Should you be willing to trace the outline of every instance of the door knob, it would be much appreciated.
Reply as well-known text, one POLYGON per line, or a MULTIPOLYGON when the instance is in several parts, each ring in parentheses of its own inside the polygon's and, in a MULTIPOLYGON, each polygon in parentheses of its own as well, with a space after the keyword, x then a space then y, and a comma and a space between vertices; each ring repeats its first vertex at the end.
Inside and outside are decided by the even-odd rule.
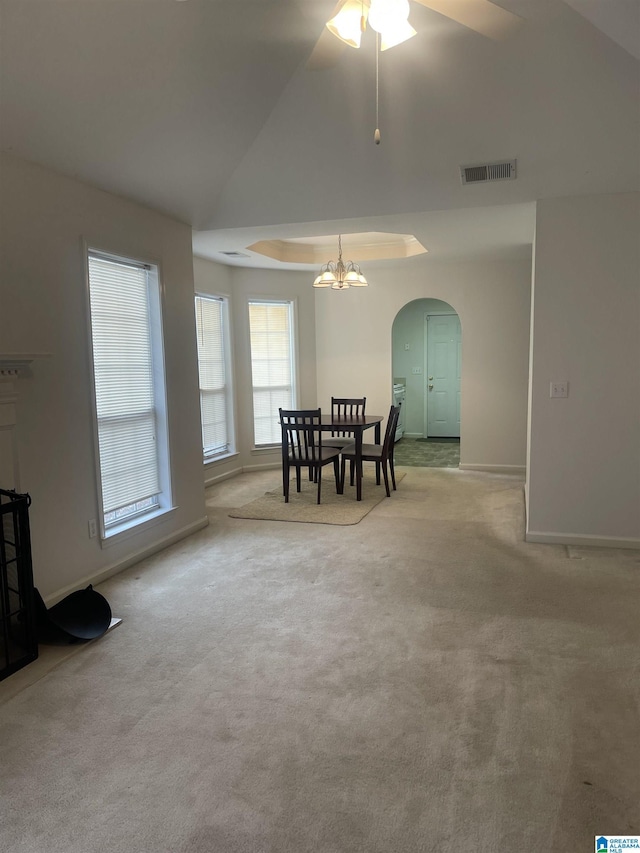
POLYGON ((433 376, 429 376, 428 379, 429 381, 433 381, 434 376, 433 378, 433 376))
POLYGON ((433 384, 429 384, 427 389, 431 391, 433 388, 434 387, 433 384))

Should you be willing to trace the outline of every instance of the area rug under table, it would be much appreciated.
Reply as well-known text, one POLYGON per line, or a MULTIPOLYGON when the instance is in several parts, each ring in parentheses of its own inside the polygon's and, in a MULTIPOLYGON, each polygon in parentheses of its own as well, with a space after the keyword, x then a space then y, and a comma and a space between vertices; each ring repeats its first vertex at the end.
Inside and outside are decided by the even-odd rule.
MULTIPOLYGON (((334 477, 323 478, 320 506, 316 503, 317 495, 317 486, 303 477, 300 493, 296 492, 295 478, 291 483, 289 501, 285 504, 281 484, 267 492, 263 496, 229 512, 229 516, 234 518, 342 525, 353 525, 358 523, 379 503, 387 497, 382 476, 380 486, 376 485, 375 474, 366 472, 363 478, 361 502, 356 501, 356 488, 348 485, 348 477, 343 496, 336 494, 334 477)), ((396 472, 396 485, 406 476, 396 472)))

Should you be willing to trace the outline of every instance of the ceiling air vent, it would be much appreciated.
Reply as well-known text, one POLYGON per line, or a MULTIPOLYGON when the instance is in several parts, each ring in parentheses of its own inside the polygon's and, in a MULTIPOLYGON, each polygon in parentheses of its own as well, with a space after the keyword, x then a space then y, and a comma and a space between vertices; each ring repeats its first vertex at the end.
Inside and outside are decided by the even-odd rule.
POLYGON ((219 253, 228 257, 247 258, 251 256, 243 252, 235 251, 220 251, 219 253))
POLYGON ((477 165, 461 166, 460 169, 462 184, 470 184, 484 182, 506 180, 512 180, 516 178, 516 160, 502 161, 477 165))

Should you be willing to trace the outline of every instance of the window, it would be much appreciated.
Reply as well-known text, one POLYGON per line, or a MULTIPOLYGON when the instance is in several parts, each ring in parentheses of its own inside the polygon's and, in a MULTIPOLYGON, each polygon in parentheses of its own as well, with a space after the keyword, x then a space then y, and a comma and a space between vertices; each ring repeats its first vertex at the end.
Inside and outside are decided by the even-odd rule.
POLYGON ((250 301, 249 305, 250 337, 253 395, 254 441, 256 447, 281 443, 281 434, 278 408, 290 409, 296 406, 294 375, 293 306, 292 302, 250 301))
POLYGON ((90 315, 98 452, 98 466, 103 538, 142 521, 170 506, 166 412, 158 272, 156 267, 117 257, 89 251, 88 258, 90 315))
POLYGON ((230 360, 228 336, 228 305, 226 300, 218 297, 196 295, 195 301, 202 431, 203 451, 205 460, 233 452, 233 438, 232 401, 230 379, 230 360))

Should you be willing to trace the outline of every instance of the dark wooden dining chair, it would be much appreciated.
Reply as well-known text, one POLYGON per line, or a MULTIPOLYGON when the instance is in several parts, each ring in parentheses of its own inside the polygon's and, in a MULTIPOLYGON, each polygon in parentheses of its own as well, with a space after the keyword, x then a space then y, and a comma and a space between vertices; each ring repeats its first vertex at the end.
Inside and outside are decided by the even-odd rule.
MULTIPOLYGON (((331 397, 331 405, 332 417, 341 417, 364 416, 366 407, 366 397, 358 398, 345 398, 331 397)), ((327 435, 322 437, 322 444, 325 446, 337 447, 341 448, 353 441, 353 434, 337 429, 332 431, 327 435)))
MULTIPOLYGON (((400 406, 391 405, 390 411, 382 444, 362 444, 362 462, 369 461, 376 463, 376 483, 380 486, 380 469, 383 472, 387 497, 390 497, 389 478, 388 474, 390 470, 393 489, 396 490, 394 463, 394 448, 395 436, 400 410, 400 406)), ((355 462, 355 441, 341 449, 341 487, 344 491, 345 470, 346 460, 350 460, 350 485, 354 486, 355 462)))
POLYGON ((301 469, 308 469, 310 478, 317 482, 317 504, 321 503, 322 467, 333 461, 337 494, 343 491, 339 468, 340 449, 335 447, 324 447, 320 442, 321 410, 287 410, 279 409, 282 438, 282 455, 283 491, 285 502, 289 502, 290 468, 295 467, 297 492, 301 492, 301 469))

